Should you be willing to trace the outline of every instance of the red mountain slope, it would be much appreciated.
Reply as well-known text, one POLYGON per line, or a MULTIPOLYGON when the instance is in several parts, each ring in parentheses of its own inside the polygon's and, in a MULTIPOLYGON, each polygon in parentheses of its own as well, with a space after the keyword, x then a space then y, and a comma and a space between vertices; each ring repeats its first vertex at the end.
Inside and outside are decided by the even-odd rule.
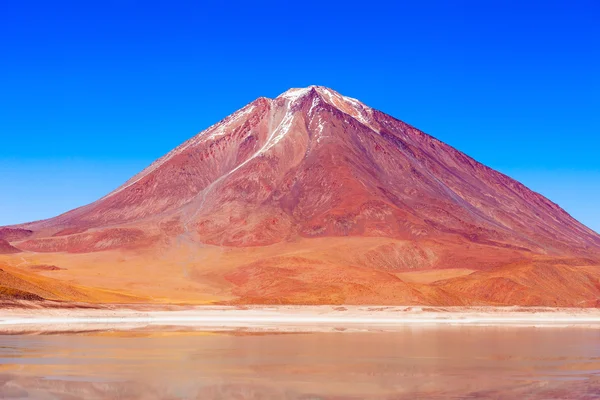
POLYGON ((21 251, 20 250, 11 245, 9 242, 3 239, 0 239, 0 254, 9 254, 18 253, 21 251))
MULTIPOLYGON (((288 264, 296 283, 318 281, 320 273, 300 273, 304 269, 346 272, 350 281, 370 286, 364 271, 380 271, 389 275, 419 269, 461 268, 487 270, 529 260, 576 260, 583 265, 594 265, 600 257, 600 236, 572 218, 557 205, 514 180, 479 163, 459 151, 394 118, 327 88, 313 86, 302 89, 291 89, 274 99, 260 98, 171 151, 115 191, 93 203, 51 219, 11 228, 23 235, 15 241, 20 249, 46 253, 63 252, 76 253, 127 251, 139 254, 151 251, 171 252, 180 247, 192 252, 188 266, 205 278, 209 268, 196 265, 207 246, 237 253, 235 270, 221 272, 218 284, 233 298, 245 298, 244 286, 258 284, 246 278, 249 270, 272 271, 288 264), (352 238, 372 238, 373 245, 359 254, 355 248, 337 248, 352 238), (299 246, 305 254, 301 257, 283 257, 287 251, 299 246), (322 248, 327 238, 339 238, 335 246, 322 248), (280 249, 278 254, 268 253, 274 244, 280 249)), ((458 285, 459 291, 438 284, 419 289, 394 275, 401 283, 393 284, 384 296, 368 289, 363 296, 345 296, 357 302, 408 301, 436 303, 468 302, 469 281, 458 285)), ((304 294, 314 291, 314 285, 289 300, 302 303, 304 294)), ((541 303, 548 300, 543 296, 532 296, 541 303)), ((491 289, 504 286, 493 280, 491 289)), ((282 283, 277 274, 270 278, 282 283)), ((330 286, 323 291, 336 292, 330 286)))

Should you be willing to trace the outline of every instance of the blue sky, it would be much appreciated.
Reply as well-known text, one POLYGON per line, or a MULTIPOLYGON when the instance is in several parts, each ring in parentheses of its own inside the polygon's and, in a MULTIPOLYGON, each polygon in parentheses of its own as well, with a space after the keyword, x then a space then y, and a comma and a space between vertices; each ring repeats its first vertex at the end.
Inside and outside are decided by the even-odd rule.
POLYGON ((480 161, 515 178, 554 201, 591 228, 600 231, 600 155, 600 3, 596 1, 469 1, 327 2, 323 1, 265 2, 159 2, 126 0, 45 2, 3 0, 0 4, 0 171, 0 225, 49 217, 98 199, 175 146, 259 96, 273 97, 290 88, 317 84, 333 88, 403 120, 448 143, 480 161))

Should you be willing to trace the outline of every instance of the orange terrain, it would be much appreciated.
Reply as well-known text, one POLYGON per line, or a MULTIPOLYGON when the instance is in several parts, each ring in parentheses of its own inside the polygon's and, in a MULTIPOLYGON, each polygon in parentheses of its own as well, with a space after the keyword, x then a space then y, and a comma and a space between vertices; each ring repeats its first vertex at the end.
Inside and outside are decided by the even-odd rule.
POLYGON ((327 88, 313 86, 288 91, 274 99, 260 98, 177 147, 111 193, 93 203, 47 220, 0 228, 0 298, 7 299, 78 301, 97 303, 141 302, 146 303, 470 305, 516 305, 600 307, 600 236, 571 217, 557 205, 514 180, 483 165, 455 149, 405 123, 327 88))

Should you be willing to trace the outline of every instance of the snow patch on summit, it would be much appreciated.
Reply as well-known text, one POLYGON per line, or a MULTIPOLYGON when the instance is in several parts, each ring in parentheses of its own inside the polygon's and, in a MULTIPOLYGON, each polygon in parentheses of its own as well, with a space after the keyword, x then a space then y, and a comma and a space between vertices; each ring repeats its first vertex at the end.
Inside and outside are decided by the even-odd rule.
POLYGON ((329 104, 353 118, 362 124, 379 133, 378 127, 371 123, 372 109, 356 99, 342 95, 326 87, 315 87, 318 92, 329 104))
POLYGON ((290 89, 278 96, 278 98, 283 98, 287 99, 292 102, 306 95, 311 91, 312 87, 308 87, 306 88, 294 88, 290 89))

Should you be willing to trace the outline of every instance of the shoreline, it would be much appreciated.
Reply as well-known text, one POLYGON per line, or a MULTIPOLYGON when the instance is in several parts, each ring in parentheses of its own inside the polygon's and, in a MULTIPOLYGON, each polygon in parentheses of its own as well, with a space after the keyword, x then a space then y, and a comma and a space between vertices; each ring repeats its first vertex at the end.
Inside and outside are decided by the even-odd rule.
POLYGON ((145 329, 182 329, 214 331, 248 330, 253 331, 310 332, 352 330, 362 331, 377 330, 391 331, 407 327, 424 326, 508 326, 535 327, 563 327, 570 326, 600 328, 600 309, 592 308, 500 307, 363 306, 172 306, 126 305, 101 305, 96 308, 12 308, 0 309, 0 333, 39 332, 70 332, 96 330, 123 331, 145 329))

